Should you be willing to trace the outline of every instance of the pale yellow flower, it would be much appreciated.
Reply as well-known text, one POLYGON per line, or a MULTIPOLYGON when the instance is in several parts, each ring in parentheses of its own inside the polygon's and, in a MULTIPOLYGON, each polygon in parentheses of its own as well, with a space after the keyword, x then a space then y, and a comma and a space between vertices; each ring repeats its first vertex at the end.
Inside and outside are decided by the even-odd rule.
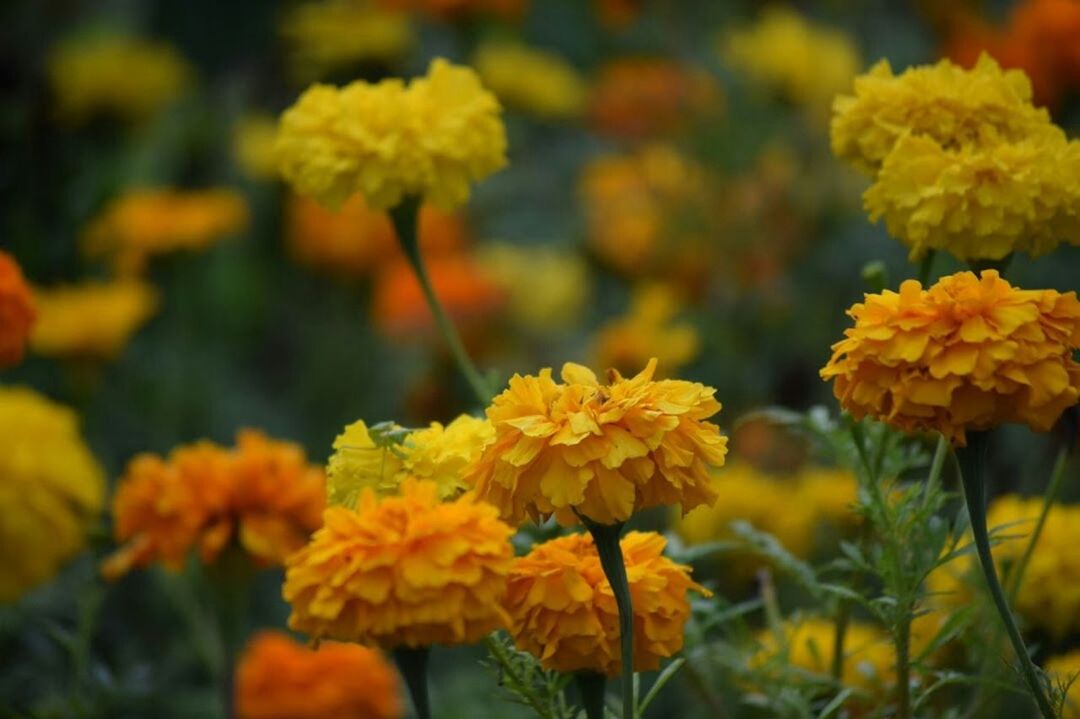
POLYGON ((581 313, 590 295, 590 278, 585 259, 578 253, 547 246, 529 246, 512 243, 488 243, 477 249, 477 261, 483 274, 487 276, 505 293, 508 313, 516 325, 537 332, 549 332, 574 326, 581 321, 581 313))
POLYGON ((497 41, 483 44, 476 52, 472 62, 483 81, 505 104, 540 116, 556 118, 570 118, 580 116, 585 109, 588 93, 587 84, 578 71, 565 59, 553 53, 513 42, 497 41))

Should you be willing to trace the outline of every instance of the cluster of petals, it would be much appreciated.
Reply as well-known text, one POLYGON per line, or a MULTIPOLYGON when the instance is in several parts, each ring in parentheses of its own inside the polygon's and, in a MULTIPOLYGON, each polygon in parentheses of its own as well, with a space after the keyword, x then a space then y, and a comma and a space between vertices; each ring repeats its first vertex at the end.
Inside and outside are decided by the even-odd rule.
POLYGON ((321 522, 321 514, 325 506, 325 478, 321 469, 308 463, 303 450, 295 443, 273 440, 254 430, 239 431, 235 448, 227 448, 205 441, 175 448, 167 458, 152 454, 137 455, 129 464, 113 499, 114 533, 121 546, 103 565, 104 576, 115 579, 134 569, 157 561, 172 569, 181 568, 191 550, 196 548, 203 562, 210 563, 235 539, 247 554, 259 563, 281 564, 287 555, 301 547, 321 522))
POLYGON ((433 61, 427 74, 406 84, 398 79, 389 79, 373 84, 358 80, 340 88, 322 84, 312 85, 281 117, 276 145, 279 170, 297 191, 335 210, 353 194, 363 194, 371 208, 385 209, 395 206, 406 196, 418 196, 447 210, 467 202, 471 184, 500 169, 506 162, 506 139, 497 99, 482 86, 473 69, 453 65, 440 58, 433 61))
POLYGON ((494 504, 508 521, 519 524, 529 517, 537 521, 554 514, 562 524, 573 524, 579 515, 601 524, 613 524, 628 519, 633 512, 653 506, 679 504, 684 511, 714 502, 718 496, 709 471, 725 462, 727 440, 716 425, 705 420, 721 410, 713 388, 684 380, 653 380, 657 364, 654 358, 637 376, 627 379, 611 369, 609 385, 601 385, 591 370, 570 362, 562 368, 562 383, 555 382, 548 367, 537 376, 515 376, 487 410, 496 437, 466 471, 466 480, 483 500, 494 504))
POLYGON ((979 278, 969 271, 947 276, 925 291, 917 280, 905 281, 898 292, 871 294, 847 312, 856 322, 833 347, 833 355, 821 372, 822 379, 834 381, 834 394, 855 418, 870 416, 908 432, 937 431, 958 445, 966 444, 965 431, 986 429, 1005 423, 1024 423, 1038 431, 1048 431, 1062 413, 1080 399, 1080 366, 1072 356, 1080 344, 1080 305, 1074 292, 1062 294, 1052 290, 1022 290, 1013 287, 993 270, 985 270, 979 278))
POLYGON ((308 544, 288 558, 283 596, 292 606, 289 627, 314 637, 373 644, 386 649, 472 643, 508 623, 502 604, 513 559, 510 527, 498 519, 496 509, 467 495, 450 502, 440 501, 435 483, 410 479, 401 486, 401 494, 379 499, 372 490, 365 490, 355 509, 331 506, 325 512, 322 526, 308 544))
MULTIPOLYGON (((518 647, 536 656, 545 668, 566 673, 583 671, 615 676, 621 672, 620 635, 617 604, 592 539, 588 534, 571 534, 540 544, 527 555, 516 560, 509 577, 506 607, 511 617, 510 633, 518 647)), ((656 671, 662 659, 673 656, 682 649, 685 623, 690 613, 688 593, 692 590, 710 597, 710 592, 690 579, 690 567, 677 564, 662 555, 666 542, 662 535, 652 532, 629 532, 621 541, 634 613, 634 671, 656 671)))
POLYGON ((0 251, 0 368, 17 364, 22 360, 30 333, 36 317, 35 305, 31 291, 18 264, 10 254, 0 251))
POLYGON ((267 630, 259 633, 249 642, 236 667, 235 694, 235 712, 238 719, 398 719, 403 716, 403 704, 394 667, 376 650, 354 644, 322 642, 317 649, 310 649, 283 632, 267 630))

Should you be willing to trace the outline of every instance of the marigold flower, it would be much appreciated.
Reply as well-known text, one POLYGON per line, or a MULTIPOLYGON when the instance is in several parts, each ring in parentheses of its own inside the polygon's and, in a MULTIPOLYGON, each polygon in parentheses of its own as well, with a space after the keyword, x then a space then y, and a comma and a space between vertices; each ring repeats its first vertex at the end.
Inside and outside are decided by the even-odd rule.
POLYGON ((281 564, 286 555, 302 546, 320 523, 325 501, 325 480, 320 468, 308 465, 302 448, 292 443, 272 440, 254 429, 238 432, 236 448, 227 449, 206 441, 175 448, 167 459, 153 454, 139 455, 130 462, 112 500, 116 540, 123 545, 101 567, 106 577, 113 580, 132 570, 158 561, 171 569, 181 569, 189 551, 197 549, 203 562, 211 564, 233 539, 259 563, 281 564))
POLYGON ((1076 681, 1080 671, 1080 650, 1075 650, 1066 654, 1049 658, 1046 662, 1044 669, 1053 679, 1068 686, 1062 715, 1062 719, 1080 719, 1080 682, 1076 681))
POLYGON ((567 249, 560 249, 547 245, 529 246, 513 243, 491 242, 479 247, 476 253, 476 260, 482 273, 500 289, 505 299, 507 315, 516 326, 543 334, 575 326, 580 322, 583 308, 589 297, 591 280, 586 262, 581 253, 567 249))
POLYGON ((300 192, 335 210, 352 194, 363 194, 371 208, 386 209, 398 204, 406 195, 421 195, 428 201, 448 210, 464 203, 469 197, 471 182, 478 181, 505 165, 506 140, 498 102, 482 85, 472 69, 453 65, 440 58, 433 61, 426 76, 413 79, 408 86, 393 78, 373 85, 359 80, 339 89, 328 85, 313 85, 282 115, 276 147, 281 174, 300 192))
POLYGON ((97 518, 104 500, 105 484, 102 470, 79 433, 77 415, 67 407, 54 403, 29 388, 0 387, 0 501, 0 602, 10 602, 53 577, 64 563, 80 552, 85 545, 87 529, 97 518))
POLYGON ((945 277, 926 291, 917 280, 904 281, 898 293, 869 294, 847 312, 856 322, 833 347, 833 356, 821 372, 822 379, 834 381, 834 395, 857 420, 869 415, 905 431, 938 431, 960 447, 966 443, 965 431, 986 429, 1004 423, 1025 423, 1037 431, 1048 431, 1063 411, 1080 399, 1080 365, 1072 357, 1080 342, 1080 305, 1074 292, 1062 294, 1052 290, 1021 290, 1013 287, 993 270, 985 270, 979 278, 967 271, 945 277))
POLYGON ((584 111, 588 88, 583 78, 570 63, 558 55, 517 43, 499 41, 485 43, 477 50, 472 62, 484 84, 492 90, 499 99, 508 105, 543 117, 560 118, 577 117, 584 111))
POLYGON ((669 286, 662 284, 645 284, 634 289, 629 312, 604 324, 598 331, 594 343, 597 366, 613 367, 621 371, 640 366, 655 356, 665 372, 673 374, 699 355, 701 342, 695 325, 676 319, 681 309, 679 299, 669 286))
POLYGON ((398 719, 403 716, 403 704, 394 667, 376 650, 353 644, 322 642, 316 651, 302 645, 283 632, 267 630, 259 633, 249 642, 236 667, 235 709, 238 719, 398 719))
POLYGON ((224 188, 191 191, 156 188, 143 188, 129 191, 114 201, 88 225, 83 238, 83 251, 89 257, 107 258, 120 274, 142 273, 150 257, 182 250, 203 250, 224 237, 244 231, 249 223, 249 210, 245 199, 236 191, 224 188))
POLYGON ((148 119, 172 102, 191 84, 193 73, 189 64, 176 50, 167 44, 136 38, 105 35, 86 38, 74 38, 62 41, 52 48, 48 60, 48 74, 59 113, 64 119, 74 122, 83 122, 98 114, 108 114, 136 121, 148 119))
POLYGON ((562 524, 572 524, 580 515, 602 525, 626 521, 634 511, 659 505, 680 504, 685 513, 698 505, 715 503, 717 491, 708 471, 724 463, 727 440, 715 425, 704 420, 722 409, 714 397, 715 390, 698 383, 675 380, 652 381, 657 365, 655 358, 637 375, 627 380, 611 369, 609 385, 601 385, 591 370, 572 362, 563 365, 561 384, 553 381, 550 368, 542 369, 538 376, 513 375, 506 390, 494 399, 486 414, 495 429, 495 438, 466 472, 465 481, 475 486, 478 497, 497 506, 505 519, 519 525, 528 516, 538 521, 554 514, 562 524))
POLYGON ((13 256, 0 250, 0 368, 14 365, 21 362, 29 336, 37 315, 33 298, 20 267, 13 256))
MULTIPOLYGON (((509 576, 506 607, 511 617, 510 632, 518 647, 536 656, 545 668, 563 673, 590 671, 616 677, 621 672, 620 639, 617 604, 592 539, 588 534, 571 534, 536 545, 527 556, 516 559, 509 576)), ((629 532, 620 542, 627 573, 634 614, 634 671, 656 671, 662 659, 678 654, 683 644, 684 626, 690 614, 689 590, 709 597, 712 593, 690 579, 691 569, 661 555, 667 541, 658 533, 629 532)))
POLYGON ((30 335, 30 348, 38 354, 49 356, 69 356, 110 359, 118 355, 134 334, 157 310, 158 294, 151 285, 135 279, 124 279, 105 283, 91 282, 75 285, 34 290, 39 315, 30 335))
POLYGON ((439 500, 437 486, 431 482, 409 480, 401 486, 401 495, 379 499, 370 489, 362 493, 357 509, 330 506, 324 514, 324 524, 305 547, 288 558, 283 595, 292 606, 289 627, 316 637, 375 644, 385 649, 471 643, 507 623, 501 604, 514 554, 508 539, 514 531, 498 519, 496 509, 468 495, 445 504, 439 500))

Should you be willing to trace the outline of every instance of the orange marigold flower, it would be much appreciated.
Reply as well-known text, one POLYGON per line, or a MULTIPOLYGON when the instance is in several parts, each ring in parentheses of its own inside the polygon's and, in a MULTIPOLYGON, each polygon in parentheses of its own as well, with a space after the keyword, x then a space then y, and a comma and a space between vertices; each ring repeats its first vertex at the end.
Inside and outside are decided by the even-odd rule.
POLYGON ((471 643, 506 624, 506 615, 501 606, 514 553, 508 539, 514 531, 498 519, 496 509, 467 495, 452 502, 440 503, 435 483, 412 480, 403 483, 401 495, 380 499, 369 489, 364 491, 356 509, 329 507, 323 515, 324 524, 305 547, 288 558, 283 596, 292 606, 289 627, 316 637, 375 644, 387 648, 471 643))
POLYGON ((979 279, 970 271, 947 276, 926 291, 915 279, 902 283, 899 293, 870 294, 847 312, 856 322, 834 346, 831 360, 821 371, 822 379, 834 381, 834 393, 844 407, 859 419, 868 415, 906 431, 938 431, 958 445, 965 445, 965 431, 986 429, 1007 422, 1025 423, 1038 431, 1048 431, 1063 411, 1080 399, 1080 365, 1072 357, 1080 342, 1080 305, 1074 292, 1062 294, 1052 290, 1021 290, 1013 287, 993 270, 985 270, 979 279))
POLYGON ((22 360, 29 335, 36 316, 33 298, 29 287, 18 264, 10 254, 0 251, 0 368, 17 364, 22 360))
POLYGON ((66 285, 35 289, 37 318, 30 335, 30 346, 35 353, 46 356, 91 358, 106 360, 118 356, 137 331, 158 311, 158 292, 153 285, 136 278, 123 278, 106 282, 89 281, 74 285, 66 285))
POLYGON ((304 646, 283 632, 269 630, 258 633, 248 644, 236 668, 235 711, 239 719, 397 719, 404 715, 396 671, 377 650, 353 644, 323 642, 316 651, 304 646))
POLYGON ((286 555, 303 546, 311 532, 319 526, 325 502, 325 481, 322 469, 307 463, 303 450, 294 443, 272 440, 254 429, 239 432, 235 449, 229 449, 204 441, 174 449, 167 459, 151 453, 138 456, 130 462, 113 498, 114 534, 123 546, 103 563, 103 573, 112 580, 133 569, 158 561, 172 569, 180 569, 191 549, 197 548, 204 563, 213 562, 234 536, 242 548, 260 563, 282 564, 286 555))
MULTIPOLYGON (((508 583, 506 606, 511 618, 510 632, 518 647, 535 655, 546 669, 562 672, 593 671, 616 677, 621 672, 620 639, 617 604, 592 539, 588 534, 572 534, 537 545, 527 556, 516 559, 508 583)), ((658 670, 660 661, 679 652, 683 644, 683 627, 691 612, 687 594, 691 589, 709 597, 712 593, 690 579, 691 568, 674 562, 662 555, 667 540, 656 532, 629 532, 620 543, 627 572, 634 613, 634 671, 658 670)))
POLYGON ((572 524, 578 514, 603 525, 626 521, 634 511, 658 505, 681 504, 683 511, 717 501, 717 491, 708 470, 724 464, 727 440, 717 426, 704 420, 720 411, 721 405, 714 397, 715 390, 698 383, 676 380, 653 381, 657 363, 653 358, 639 375, 626 380, 616 370, 609 370, 610 384, 601 386, 591 369, 569 362, 562 367, 563 384, 553 381, 550 368, 543 369, 538 376, 512 376, 508 389, 494 399, 486 414, 495 428, 495 439, 466 471, 465 481, 475 486, 478 497, 495 505, 509 522, 520 524, 527 516, 540 520, 554 514, 562 524, 572 524))

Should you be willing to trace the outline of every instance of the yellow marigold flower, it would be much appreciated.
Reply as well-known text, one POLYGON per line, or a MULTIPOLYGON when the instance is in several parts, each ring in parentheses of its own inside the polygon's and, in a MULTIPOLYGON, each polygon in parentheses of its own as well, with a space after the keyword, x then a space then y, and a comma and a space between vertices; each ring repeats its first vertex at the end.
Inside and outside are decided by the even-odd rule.
POLYGON ((397 446, 400 436, 407 431, 396 425, 380 427, 378 444, 363 419, 346 426, 335 439, 332 446, 334 451, 327 464, 327 480, 328 500, 331 505, 354 507, 365 489, 371 488, 379 497, 396 494, 401 484, 403 464, 400 450, 397 446))
POLYGON ((288 558, 283 596, 292 606, 289 627, 316 637, 375 644, 387 649, 445 644, 469 644, 506 624, 506 614, 501 606, 514 553, 508 539, 514 531, 498 519, 496 509, 467 495, 451 502, 440 502, 435 483, 409 480, 401 486, 401 495, 379 499, 368 489, 362 495, 357 508, 329 507, 324 514, 324 523, 308 545, 288 558))
POLYGON ((119 274, 141 273, 150 257, 182 250, 202 250, 224 237, 244 231, 249 223, 249 210, 244 196, 233 190, 224 188, 190 191, 155 188, 131 190, 115 200, 88 225, 83 237, 83 251, 89 257, 101 257, 109 260, 119 274))
POLYGON ((573 326, 580 321, 582 310, 590 295, 590 277, 586 262, 579 252, 554 248, 548 245, 532 246, 510 243, 487 243, 477 250, 477 261, 482 271, 506 296, 507 313, 517 326, 541 333, 551 332, 573 326))
POLYGON ((715 390, 698 383, 675 380, 652 381, 657 363, 653 358, 642 372, 628 380, 612 369, 609 385, 601 385, 591 370, 572 362, 563 365, 561 384, 553 381, 550 368, 543 369, 538 376, 512 376, 508 388, 494 399, 486 414, 495 429, 495 439, 468 470, 465 481, 475 486, 478 497, 495 505, 509 522, 520 524, 527 516, 539 520, 554 514, 562 524, 572 524, 579 515, 604 525, 627 520, 634 511, 654 506, 680 504, 684 512, 715 501, 718 493, 708 471, 724 464, 727 440, 715 425, 704 420, 722 409, 714 397, 715 390))
POLYGON ((18 364, 22 359, 29 336, 37 315, 31 291, 16 260, 8 253, 0 251, 0 368, 18 364))
POLYGON ((434 482, 438 486, 440 498, 448 498, 462 493, 469 487, 464 478, 464 468, 476 459, 495 436, 494 428, 486 418, 478 418, 462 414, 445 426, 435 421, 427 428, 414 431, 407 436, 402 444, 404 469, 410 476, 434 482))
POLYGON ((192 68, 177 51, 167 44, 136 38, 112 36, 66 39, 52 48, 48 60, 48 74, 59 113, 65 119, 75 122, 82 122, 97 114, 109 114, 132 120, 144 120, 154 115, 180 95, 192 81, 192 68))
POLYGON ((966 444, 966 430, 981 430, 1009 422, 1025 423, 1037 431, 1048 431, 1063 411, 1080 399, 1080 365, 1072 357, 1080 342, 1080 305, 1074 292, 1062 294, 1052 290, 1021 290, 1013 287, 993 270, 985 270, 979 279, 970 271, 947 276, 926 291, 915 279, 903 282, 899 293, 887 290, 880 294, 870 294, 847 312, 856 322, 833 347, 833 356, 821 372, 822 379, 834 381, 834 395, 858 420, 868 415, 906 431, 938 431, 959 446, 966 444))
POLYGON ((398 719, 403 716, 403 706, 396 672, 391 664, 376 650, 354 644, 322 642, 316 651, 305 646, 283 632, 263 630, 249 642, 236 667, 235 710, 238 719, 398 719))
POLYGON ((308 464, 303 450, 293 443, 272 440, 256 430, 240 431, 235 449, 228 449, 206 441, 175 448, 167 458, 147 453, 131 460, 112 500, 116 540, 124 545, 103 564, 103 574, 113 580, 135 568, 159 562, 171 569, 180 569, 191 549, 197 549, 203 562, 212 563, 233 538, 258 563, 280 564, 288 554, 303 546, 311 532, 319 526, 325 502, 325 479, 320 468, 308 464))
POLYGON ((1080 681, 1076 680, 1080 672, 1080 650, 1074 650, 1066 654, 1049 658, 1045 664, 1044 669, 1053 679, 1062 684, 1068 684, 1069 688, 1067 692, 1062 719, 1080 719, 1080 681))
POLYGON ((239 118, 233 126, 232 139, 233 159, 244 174, 251 180, 271 180, 277 177, 277 160, 274 149, 277 131, 277 121, 273 116, 261 114, 251 114, 239 118))
POLYGON ((477 50, 472 62, 484 84, 492 90, 498 98, 509 106, 542 116, 556 118, 571 118, 581 116, 586 105, 588 89, 584 79, 570 63, 558 55, 514 42, 497 41, 484 44, 477 50))
POLYGON ((852 39, 841 31, 814 23, 787 6, 768 6, 755 24, 726 33, 721 39, 721 53, 729 64, 753 80, 774 88, 790 101, 825 113, 836 95, 849 87, 861 64, 859 53, 852 39))
POLYGON ((463 204, 469 197, 471 182, 478 181, 505 165, 506 139, 498 102, 482 85, 472 69, 453 65, 440 58, 433 61, 426 76, 412 80, 408 86, 393 78, 373 85, 359 80, 339 89, 328 85, 313 85, 282 115, 276 147, 281 174, 301 193, 335 209, 353 194, 363 194, 372 208, 386 209, 398 204, 405 195, 421 195, 428 201, 447 209, 463 204))
POLYGON ((366 0, 316 0, 298 4, 284 14, 279 25, 279 34, 287 45, 290 68, 294 77, 302 81, 307 81, 367 60, 391 61, 398 59, 407 52, 414 42, 414 35, 407 16, 401 13, 381 9, 366 0))
POLYGON ((0 602, 14 601, 26 592, 53 577, 62 565, 84 548, 87 530, 100 511, 104 500, 105 484, 102 470, 79 433, 77 415, 69 408, 52 402, 29 388, 0 387, 0 499, 0 602))
POLYGON ((133 335, 157 311, 158 295, 152 285, 132 279, 104 283, 94 282, 36 290, 38 317, 30 336, 30 348, 38 354, 50 356, 71 356, 110 359, 118 355, 133 335))
POLYGON ((595 363, 599 366, 613 367, 621 371, 640 366, 652 357, 657 357, 659 365, 665 373, 676 373, 685 365, 697 357, 701 347, 700 337, 694 324, 676 319, 680 311, 680 300, 669 285, 657 283, 640 285, 634 289, 629 312, 604 324, 598 331, 594 344, 595 363))
MULTIPOLYGON (((590 671, 616 677, 621 672, 620 637, 616 602, 592 539, 588 534, 571 534, 536 545, 527 556, 516 559, 510 573, 505 606, 511 617, 510 632, 517 646, 537 657, 545 668, 563 673, 590 671)), ((634 614, 634 672, 658 670, 661 660, 675 655, 682 649, 685 623, 690 615, 689 590, 711 597, 710 592, 690 579, 691 567, 676 564, 662 555, 666 540, 656 532, 629 532, 620 542, 627 573, 634 614)))

